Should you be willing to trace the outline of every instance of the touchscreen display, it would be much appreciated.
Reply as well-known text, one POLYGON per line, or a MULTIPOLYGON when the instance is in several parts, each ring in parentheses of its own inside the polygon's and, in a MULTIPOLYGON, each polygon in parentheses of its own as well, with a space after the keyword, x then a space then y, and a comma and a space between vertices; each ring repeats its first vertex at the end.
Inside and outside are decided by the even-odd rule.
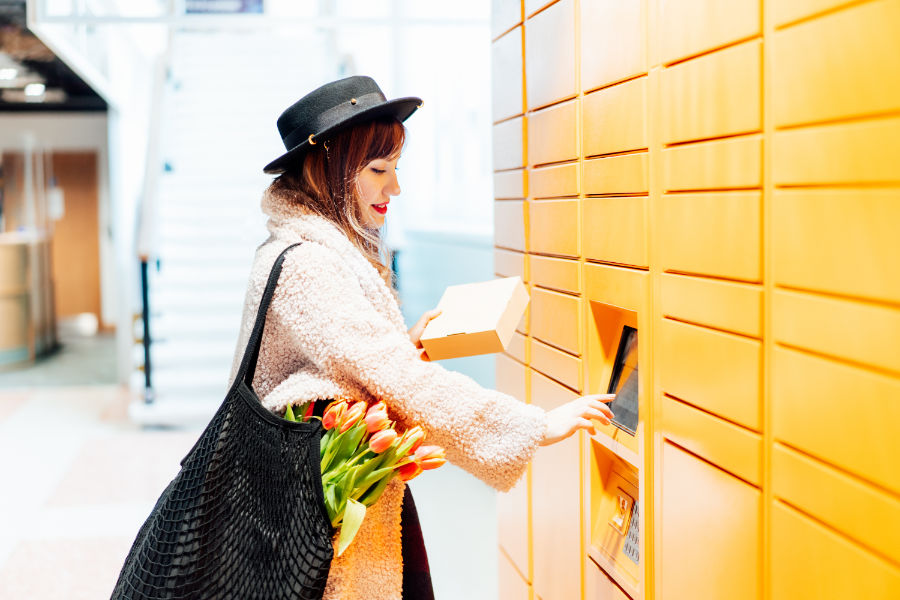
POLYGON ((616 394, 615 399, 608 405, 614 414, 613 424, 634 436, 638 421, 638 396, 639 392, 638 369, 638 338, 636 329, 624 325, 607 393, 616 394))

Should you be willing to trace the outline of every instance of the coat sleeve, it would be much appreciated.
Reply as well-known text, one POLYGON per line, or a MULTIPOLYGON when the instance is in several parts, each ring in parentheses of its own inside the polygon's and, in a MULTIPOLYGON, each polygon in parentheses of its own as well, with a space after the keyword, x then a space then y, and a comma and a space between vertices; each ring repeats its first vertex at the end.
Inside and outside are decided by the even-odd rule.
POLYGON ((376 310, 364 293, 352 271, 331 251, 315 243, 305 243, 288 255, 268 316, 287 334, 286 342, 295 347, 287 350, 304 352, 322 370, 338 380, 345 380, 381 399, 405 422, 419 424, 426 430, 427 442, 443 446, 449 460, 500 491, 507 491, 520 478, 542 439, 546 428, 546 412, 541 408, 525 404, 506 394, 484 388, 465 375, 447 370, 439 364, 420 360, 417 351, 407 335, 376 310))

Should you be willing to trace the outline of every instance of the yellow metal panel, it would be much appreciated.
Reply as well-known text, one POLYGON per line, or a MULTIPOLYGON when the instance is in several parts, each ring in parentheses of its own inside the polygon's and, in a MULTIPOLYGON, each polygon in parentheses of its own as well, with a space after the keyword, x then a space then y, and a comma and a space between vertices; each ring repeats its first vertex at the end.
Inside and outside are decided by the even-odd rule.
POLYGON ((772 365, 773 381, 771 401, 773 430, 776 438, 900 494, 900 477, 897 472, 900 461, 900 438, 897 434, 897 424, 900 420, 900 379, 884 375, 781 347, 775 346, 772 365))
POLYGON ((614 197, 612 198, 588 198, 584 199, 583 242, 583 252, 585 257, 614 263, 644 267, 648 266, 647 231, 648 197, 614 197))
POLYGON ((575 23, 574 0, 562 0, 525 22, 525 38, 527 102, 531 110, 563 99, 572 97, 576 94, 575 23))
POLYGON ((516 276, 520 276, 525 281, 525 253, 509 251, 500 249, 494 249, 494 273, 498 275, 507 277, 516 276))
POLYGON ((580 4, 581 12, 581 89, 589 90, 632 77, 647 72, 645 52, 644 20, 642 18, 642 0, 582 0, 580 4))
POLYGON ((663 269, 757 282, 762 279, 761 248, 761 193, 753 191, 667 195, 658 202, 660 232, 659 243, 663 269))
POLYGON ((529 251, 539 253, 578 257, 578 200, 572 200, 546 200, 530 202, 530 226, 529 251))
MULTIPOLYGON (((580 552, 581 532, 580 455, 580 436, 576 435, 556 444, 539 448, 532 462, 532 499, 534 544, 533 549, 533 583, 535 592, 543 598, 581 598, 581 570, 583 557, 580 552)), ((542 375, 532 371, 532 403, 549 410, 578 396, 542 375)))
POLYGON ((848 0, 792 0, 789 2, 771 2, 767 5, 771 11, 776 25, 779 26, 832 9, 841 5, 848 4, 848 0))
POLYGON ((900 372, 900 309, 798 292, 780 290, 775 292, 772 311, 773 331, 776 340, 785 344, 893 371, 900 372))
POLYGON ((525 170, 510 171, 496 172, 493 177, 494 185, 494 195, 495 199, 525 199, 525 170))
POLYGON ((760 384, 762 369, 762 344, 758 341, 669 320, 661 319, 657 341, 659 379, 662 391, 744 426, 759 431, 761 427, 760 384))
POLYGON ((642 153, 622 155, 584 161, 583 165, 584 173, 584 189, 586 194, 612 194, 645 193, 649 190, 648 177, 648 153, 642 153))
POLYGON ((525 202, 514 200, 494 201, 494 223, 495 237, 494 241, 497 246, 525 252, 525 202))
POLYGON ((584 600, 631 600, 594 562, 588 559, 585 565, 585 587, 584 600))
POLYGON ((531 270, 531 280, 536 285, 577 294, 581 292, 581 270, 579 262, 571 260, 546 257, 533 255, 529 257, 531 270))
POLYGON ((517 360, 523 363, 527 362, 526 348, 528 343, 528 338, 524 335, 516 331, 513 335, 507 348, 506 353, 517 360))
POLYGON ((580 301, 577 297, 538 288, 533 288, 531 296, 531 329, 533 337, 543 341, 576 355, 581 355, 580 334, 580 301))
POLYGON ((584 296, 591 301, 600 302, 633 311, 643 311, 647 302, 647 286, 649 282, 649 273, 632 269, 604 265, 584 264, 584 296))
POLYGON ((524 167, 525 163, 524 146, 524 117, 518 117, 493 126, 493 170, 504 170, 524 167))
POLYGON ((663 142, 670 143, 754 132, 761 129, 762 121, 761 96, 761 41, 754 40, 685 62, 664 70, 662 74, 662 104, 663 142))
POLYGON ((761 12, 759 0, 734 0, 724 3, 719 0, 671 0, 661 3, 662 58, 666 64, 743 39, 758 35, 761 28, 761 12))
POLYGON ((900 183, 900 170, 897 166, 900 162, 900 118, 884 118, 851 123, 844 123, 774 132, 772 175, 776 184, 803 184, 900 183))
POLYGON ((530 596, 530 587, 513 565, 508 558, 501 553, 499 557, 498 582, 499 598, 506 600, 529 600, 530 596))
MULTIPOLYGON (((778 501, 772 504, 771 548, 772 600, 795 600, 802 598, 821 600, 845 600, 849 598, 884 599, 900 597, 900 569, 875 556, 778 501)), ((818 491, 827 494, 827 489, 818 491)))
POLYGON ((491 15, 491 34, 493 38, 508 30, 512 27, 522 22, 522 0, 492 0, 491 15))
POLYGON ((531 347, 531 360, 530 367, 550 377, 576 391, 581 392, 582 368, 581 359, 556 349, 535 339, 531 347))
POLYGON ((867 3, 818 18, 778 32, 774 36, 773 105, 776 127, 891 111, 900 108, 900 78, 887 75, 900 72, 900 3, 893 0, 867 3))
POLYGON ((867 546, 900 563, 900 499, 878 490, 780 444, 775 444, 773 453, 772 474, 773 491, 776 496, 867 546))
POLYGON ((513 488, 507 492, 497 494, 498 543, 507 556, 501 556, 501 561, 509 559, 524 584, 528 579, 530 525, 528 514, 529 489, 528 478, 523 476, 513 488))
POLYGON ((761 286, 733 282, 671 274, 662 274, 660 281, 661 285, 659 295, 663 315, 689 322, 756 337, 762 337, 762 316, 763 292, 761 286))
POLYGON ((524 365, 503 354, 497 354, 495 365, 496 388, 497 390, 510 395, 525 403, 526 400, 526 379, 527 373, 524 365))
POLYGON ((532 165, 576 159, 578 155, 577 142, 577 130, 576 107, 575 101, 571 101, 529 115, 528 140, 528 163, 532 165))
POLYGON ((556 166, 536 168, 529 171, 529 195, 534 198, 545 198, 567 196, 577 196, 579 192, 578 187, 578 163, 570 163, 556 166))
POLYGON ((762 438, 760 434, 752 432, 699 410, 675 399, 663 395, 661 432, 669 439, 688 450, 745 480, 758 486, 762 486, 762 438))
POLYGON ((762 187, 762 138, 759 134, 744 137, 677 146, 663 150, 662 155, 664 189, 668 191, 732 188, 762 187))
POLYGON ((647 148, 646 114, 647 100, 647 78, 644 77, 613 86, 584 96, 583 101, 583 120, 584 156, 592 156, 647 148))
MULTIPOLYGON (((661 578, 662 599, 718 599, 739 600, 760 598, 761 565, 760 540, 761 493, 756 489, 669 444, 664 444, 662 460, 662 531, 658 533, 662 572, 655 575, 661 578)), ((801 595, 793 598, 814 597, 801 595)))
POLYGON ((524 98, 522 52, 523 32, 521 27, 517 27, 492 43, 492 117, 495 122, 503 119, 522 114, 524 110, 524 98))
POLYGON ((787 286, 863 297, 891 302, 900 302, 900 243, 897 226, 900 222, 900 190, 818 190, 777 191, 773 204, 774 224, 773 248, 776 282, 787 286))

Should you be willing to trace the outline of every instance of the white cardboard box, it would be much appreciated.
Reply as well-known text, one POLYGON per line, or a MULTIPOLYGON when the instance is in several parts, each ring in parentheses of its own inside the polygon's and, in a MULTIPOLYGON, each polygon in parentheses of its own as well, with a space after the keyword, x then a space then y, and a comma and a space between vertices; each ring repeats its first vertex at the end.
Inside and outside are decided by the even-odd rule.
POLYGON ((437 307, 444 311, 427 325, 420 339, 431 361, 505 351, 529 301, 529 295, 519 276, 496 279, 484 282, 450 286, 445 291, 437 307))

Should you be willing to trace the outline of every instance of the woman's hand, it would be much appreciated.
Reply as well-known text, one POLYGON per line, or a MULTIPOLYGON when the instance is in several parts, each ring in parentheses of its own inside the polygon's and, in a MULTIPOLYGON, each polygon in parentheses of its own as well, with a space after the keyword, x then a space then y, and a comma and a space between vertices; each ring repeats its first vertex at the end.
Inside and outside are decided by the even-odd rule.
POLYGON ((442 313, 442 311, 438 309, 433 309, 424 313, 417 323, 413 327, 408 330, 408 334, 412 342, 416 348, 420 349, 420 358, 425 361, 429 360, 427 354, 424 350, 420 340, 422 334, 428 323, 442 313))
POLYGON ((573 434, 579 429, 585 429, 591 433, 595 432, 592 420, 598 420, 604 425, 609 425, 614 413, 605 405, 615 399, 615 394, 595 394, 581 397, 549 411, 547 415, 548 423, 544 438, 539 444, 543 446, 554 444, 567 438, 573 434))

